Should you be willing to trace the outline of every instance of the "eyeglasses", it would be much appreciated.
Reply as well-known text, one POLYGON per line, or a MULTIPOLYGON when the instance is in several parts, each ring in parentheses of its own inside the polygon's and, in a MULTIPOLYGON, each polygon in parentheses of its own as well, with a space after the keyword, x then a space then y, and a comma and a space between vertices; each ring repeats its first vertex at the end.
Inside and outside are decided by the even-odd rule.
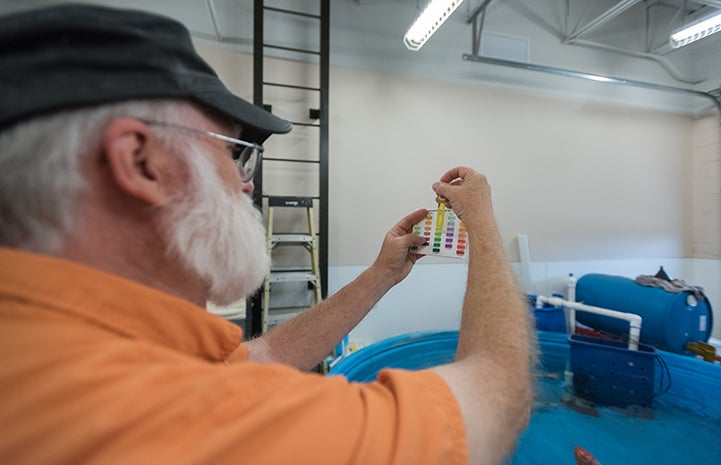
POLYGON ((264 148, 263 146, 209 131, 196 129, 170 123, 141 119, 145 124, 181 130, 202 135, 209 136, 219 140, 232 143, 230 147, 231 155, 236 166, 240 174, 242 182, 247 182, 252 179, 261 159, 264 148))

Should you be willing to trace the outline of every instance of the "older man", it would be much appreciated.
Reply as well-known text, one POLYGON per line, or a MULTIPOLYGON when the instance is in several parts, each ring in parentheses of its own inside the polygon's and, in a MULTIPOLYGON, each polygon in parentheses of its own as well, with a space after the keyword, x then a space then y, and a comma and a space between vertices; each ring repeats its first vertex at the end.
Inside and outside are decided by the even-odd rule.
POLYGON ((432 187, 467 223, 471 245, 469 275, 456 363, 418 372, 386 370, 376 382, 363 385, 307 373, 372 307, 387 290, 407 276, 418 257, 408 250, 423 241, 409 231, 427 213, 422 209, 405 216, 387 235, 377 259, 361 276, 332 297, 258 339, 243 344, 240 329, 203 310, 207 300, 222 304, 245 297, 260 285, 268 267, 261 216, 248 199, 263 143, 270 134, 290 131, 290 124, 231 94, 194 51, 185 27, 168 18, 139 12, 75 5, 54 7, 0 18, 0 357, 0 464, 130 463, 135 464, 313 463, 346 464, 500 463, 528 418, 532 350, 524 301, 516 289, 493 217, 488 184, 483 176, 463 166, 446 172, 432 187))

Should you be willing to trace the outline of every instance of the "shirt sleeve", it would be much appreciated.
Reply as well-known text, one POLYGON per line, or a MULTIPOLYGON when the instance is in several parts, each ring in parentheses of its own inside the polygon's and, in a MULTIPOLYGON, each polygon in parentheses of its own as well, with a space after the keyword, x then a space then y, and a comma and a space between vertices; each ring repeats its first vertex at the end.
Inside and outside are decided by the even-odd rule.
POLYGON ((428 464, 464 464, 468 462, 466 439, 461 412, 456 400, 445 382, 435 373, 429 370, 414 372, 399 370, 385 370, 380 373, 377 383, 355 386, 367 400, 365 413, 369 419, 369 427, 359 431, 359 437, 364 444, 357 463, 428 464))
POLYGON ((228 364, 233 364, 248 361, 249 353, 246 344, 240 343, 234 351, 226 358, 225 363, 228 364))
MULTIPOLYGON (((356 463, 361 464, 464 464, 468 462, 466 438, 462 415, 454 396, 443 379, 431 370, 412 372, 404 370, 389 369, 381 372, 376 383, 350 383, 340 376, 324 378, 314 375, 287 374, 290 384, 299 383, 295 389, 283 389, 283 402, 291 402, 295 396, 306 408, 298 410, 298 437, 309 436, 303 440, 317 445, 330 464, 356 463), (308 430, 321 432, 318 438, 308 430)), ((249 358, 244 343, 226 361, 231 364, 245 362, 249 358)), ((274 403, 271 396, 258 401, 273 415, 274 403)), ((265 369, 276 371, 280 368, 265 365, 265 369)), ((308 448, 300 443, 295 452, 308 448)), ((293 462, 294 457, 276 458, 293 462)))
MULTIPOLYGON (((314 374, 304 374, 288 367, 247 363, 237 367, 247 372, 240 384, 244 385, 234 403, 225 396, 210 412, 219 412, 219 416, 207 419, 205 444, 216 444, 216 448, 209 448, 196 458, 198 463, 237 463, 237 457, 252 457, 253 464, 324 464, 333 465, 352 464, 389 465, 464 464, 468 462, 466 439, 461 413, 455 398, 442 378, 430 370, 415 372, 400 370, 384 370, 373 383, 351 383, 341 376, 324 377, 314 374)), ((198 438, 189 438, 182 443, 197 442, 198 438)))
MULTIPOLYGON (((243 463, 258 465, 292 464, 297 465, 398 465, 465 464, 468 460, 463 422, 457 402, 442 378, 430 370, 415 372, 396 370, 383 371, 376 382, 362 384, 349 382, 343 377, 303 373, 289 366, 248 362, 212 364, 148 345, 125 341, 102 356, 82 353, 88 360, 73 372, 73 383, 56 394, 64 399, 42 410, 53 414, 42 416, 42 426, 59 425, 52 444, 44 442, 43 455, 57 459, 50 462, 29 461, 25 463, 113 463, 195 465, 237 465, 243 463)), ((61 379, 67 381, 68 376, 64 371, 61 379)))

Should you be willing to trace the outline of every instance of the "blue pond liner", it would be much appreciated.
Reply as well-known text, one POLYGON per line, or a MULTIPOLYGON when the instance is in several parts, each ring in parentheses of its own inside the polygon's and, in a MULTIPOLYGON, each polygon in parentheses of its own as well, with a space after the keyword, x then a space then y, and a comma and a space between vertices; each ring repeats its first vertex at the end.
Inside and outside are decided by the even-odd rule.
POLYGON ((445 331, 443 332, 417 332, 394 337, 375 343, 351 354, 339 362, 330 370, 330 374, 340 374, 352 381, 367 382, 375 380, 379 372, 385 368, 399 368, 411 370, 418 370, 453 362, 458 342, 458 331, 445 331))

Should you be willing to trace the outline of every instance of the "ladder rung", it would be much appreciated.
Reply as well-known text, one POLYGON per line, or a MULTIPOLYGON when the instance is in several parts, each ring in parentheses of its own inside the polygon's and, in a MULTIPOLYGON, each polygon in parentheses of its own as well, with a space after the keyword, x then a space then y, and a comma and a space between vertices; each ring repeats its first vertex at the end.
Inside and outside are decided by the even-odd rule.
POLYGON ((316 277, 314 274, 306 272, 299 272, 287 271, 285 272, 271 272, 269 278, 268 277, 270 283, 295 282, 307 282, 315 284, 316 282, 316 277))
MULTIPOLYGON (((296 233, 275 233, 278 234, 298 234, 296 233)), ((317 231, 315 234, 316 238, 317 236, 318 238, 319 234, 317 231)), ((309 234, 308 236, 310 236, 309 234)))
POLYGON ((285 234, 271 234, 271 241, 272 243, 289 245, 294 244, 303 244, 312 243, 313 237, 307 234, 296 234, 289 233, 285 234))
POLYGON ((313 197, 304 197, 282 196, 269 196, 269 206, 276 207, 300 207, 309 208, 313 207, 313 197))
POLYGON ((321 91, 321 89, 319 88, 304 86, 285 84, 270 82, 263 82, 263 84, 269 86, 273 86, 287 88, 299 89, 303 90, 316 91, 321 91))
MULTIPOLYGON (((279 197, 275 195, 262 194, 262 198, 269 199, 276 197, 279 197)), ((320 200, 320 197, 318 196, 312 196, 308 197, 305 197, 314 200, 320 200)), ((280 206, 284 206, 282 205, 277 205, 280 206)))
POLYGON ((296 126, 315 127, 320 127, 320 124, 314 123, 309 123, 295 122, 291 122, 292 124, 296 126))
POLYGON ((319 19, 321 19, 321 16, 313 14, 291 10, 283 9, 275 7, 264 6, 263 8, 266 10, 295 15, 319 19))
POLYGON ((315 51, 311 50, 288 47, 286 47, 264 43, 262 44, 264 47, 282 50, 291 51, 302 53, 319 55, 322 53, 319 51, 315 51))
POLYGON ((297 159, 279 158, 263 157, 263 161, 270 161, 287 162, 308 163, 320 163, 320 161, 318 160, 309 160, 297 159))
POLYGON ((307 273, 311 272, 311 267, 307 266, 276 266, 271 269, 272 272, 303 272, 307 273))

